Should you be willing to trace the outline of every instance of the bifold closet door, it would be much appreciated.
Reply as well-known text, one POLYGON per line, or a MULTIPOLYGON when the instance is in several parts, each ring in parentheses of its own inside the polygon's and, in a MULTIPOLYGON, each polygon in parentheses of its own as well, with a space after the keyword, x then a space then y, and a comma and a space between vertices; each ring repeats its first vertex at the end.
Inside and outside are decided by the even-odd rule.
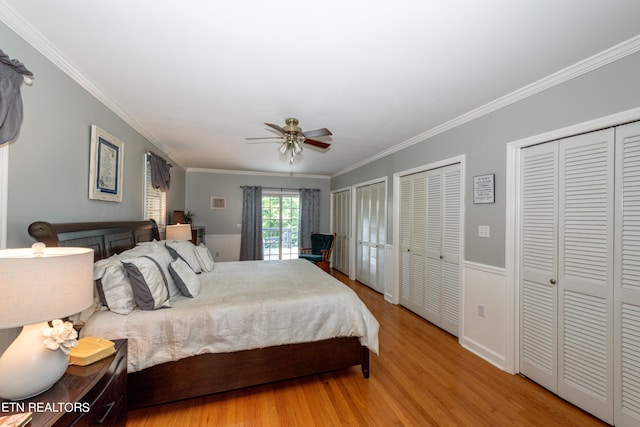
POLYGON ((565 399, 610 423, 613 419, 613 307, 614 129, 607 129, 524 149, 522 153, 521 176, 522 187, 521 222, 521 372, 565 399))
POLYGON ((461 193, 461 182, 460 163, 400 178, 400 237, 399 259, 400 303, 404 306, 455 336, 459 336, 460 262, 461 193))
POLYGON ((426 199, 427 203, 426 214, 426 319, 455 336, 459 336, 460 260, 461 185, 460 176, 460 164, 455 164, 427 172, 426 179, 426 199))
POLYGON ((333 267, 345 274, 349 275, 349 254, 351 214, 351 190, 346 190, 333 193, 333 225, 336 235, 336 239, 333 250, 333 267))
POLYGON ((615 257, 616 261, 614 298, 615 324, 615 409, 614 418, 616 426, 640 426, 640 123, 633 123, 617 128, 616 133, 616 216, 615 257))
POLYGON ((386 213, 385 209, 386 191, 385 181, 356 188, 357 249, 356 268, 356 279, 379 292, 384 293, 384 244, 386 240, 386 213))
POLYGON ((399 271, 400 295, 400 304, 424 317, 425 311, 426 279, 425 281, 426 265, 425 253, 426 249, 426 173, 418 173, 400 178, 399 247, 400 266, 399 271))

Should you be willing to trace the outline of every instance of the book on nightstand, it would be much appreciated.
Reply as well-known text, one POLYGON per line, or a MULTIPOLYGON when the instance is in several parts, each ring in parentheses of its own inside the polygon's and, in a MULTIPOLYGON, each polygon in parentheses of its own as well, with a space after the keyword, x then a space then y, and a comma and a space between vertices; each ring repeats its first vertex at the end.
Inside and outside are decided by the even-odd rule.
POLYGON ((86 366, 110 356, 115 353, 115 346, 113 342, 105 339, 93 337, 85 337, 78 340, 78 345, 74 348, 70 348, 69 365, 86 366))
POLYGON ((22 413, 4 416, 0 416, 0 427, 21 427, 27 425, 32 419, 32 412, 25 412, 27 413, 22 413))

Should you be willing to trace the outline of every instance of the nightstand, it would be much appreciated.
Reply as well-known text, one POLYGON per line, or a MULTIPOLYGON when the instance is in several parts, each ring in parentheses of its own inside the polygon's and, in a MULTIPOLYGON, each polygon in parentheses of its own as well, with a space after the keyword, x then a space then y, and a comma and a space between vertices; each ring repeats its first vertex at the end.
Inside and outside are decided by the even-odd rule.
POLYGON ((15 412, 33 412, 33 419, 29 425, 38 426, 87 426, 95 424, 110 426, 125 426, 127 413, 127 340, 114 340, 116 351, 114 355, 87 366, 69 366, 63 377, 49 390, 32 398, 13 402, 4 401, 0 399, 0 407, 6 407, 11 406, 15 412))
POLYGON ((203 226, 192 226, 192 240, 191 240, 195 245, 199 245, 201 243, 205 243, 205 227, 203 226))

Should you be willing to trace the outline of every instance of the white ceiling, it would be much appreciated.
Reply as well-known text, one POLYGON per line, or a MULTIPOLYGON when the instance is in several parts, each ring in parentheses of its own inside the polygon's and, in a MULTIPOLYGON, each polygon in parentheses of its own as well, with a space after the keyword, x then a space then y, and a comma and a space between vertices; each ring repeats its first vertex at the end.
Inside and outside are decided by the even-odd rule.
POLYGON ((0 18, 183 167, 327 175, 335 174, 417 140, 448 122, 640 34, 640 0, 434 0, 362 1, 332 0, 310 1, 276 0, 215 1, 211 0, 154 0, 102 1, 0 0, 0 18), (331 146, 325 153, 306 147, 303 158, 291 165, 277 154, 277 142, 247 144, 246 137, 273 136, 263 122, 283 125, 286 117, 297 117, 304 131, 327 126, 332 131, 331 146))

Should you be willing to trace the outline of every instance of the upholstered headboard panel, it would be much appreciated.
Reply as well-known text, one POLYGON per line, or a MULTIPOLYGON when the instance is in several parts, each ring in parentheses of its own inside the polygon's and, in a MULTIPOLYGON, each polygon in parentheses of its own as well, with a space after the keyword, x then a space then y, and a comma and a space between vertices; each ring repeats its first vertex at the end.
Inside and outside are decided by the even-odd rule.
POLYGON ((140 242, 160 240, 157 224, 152 220, 145 221, 123 221, 101 222, 67 223, 52 224, 42 221, 32 223, 28 229, 29 234, 37 241, 42 242, 49 246, 65 246, 86 247, 94 249, 94 260, 104 259, 133 247, 140 242))

